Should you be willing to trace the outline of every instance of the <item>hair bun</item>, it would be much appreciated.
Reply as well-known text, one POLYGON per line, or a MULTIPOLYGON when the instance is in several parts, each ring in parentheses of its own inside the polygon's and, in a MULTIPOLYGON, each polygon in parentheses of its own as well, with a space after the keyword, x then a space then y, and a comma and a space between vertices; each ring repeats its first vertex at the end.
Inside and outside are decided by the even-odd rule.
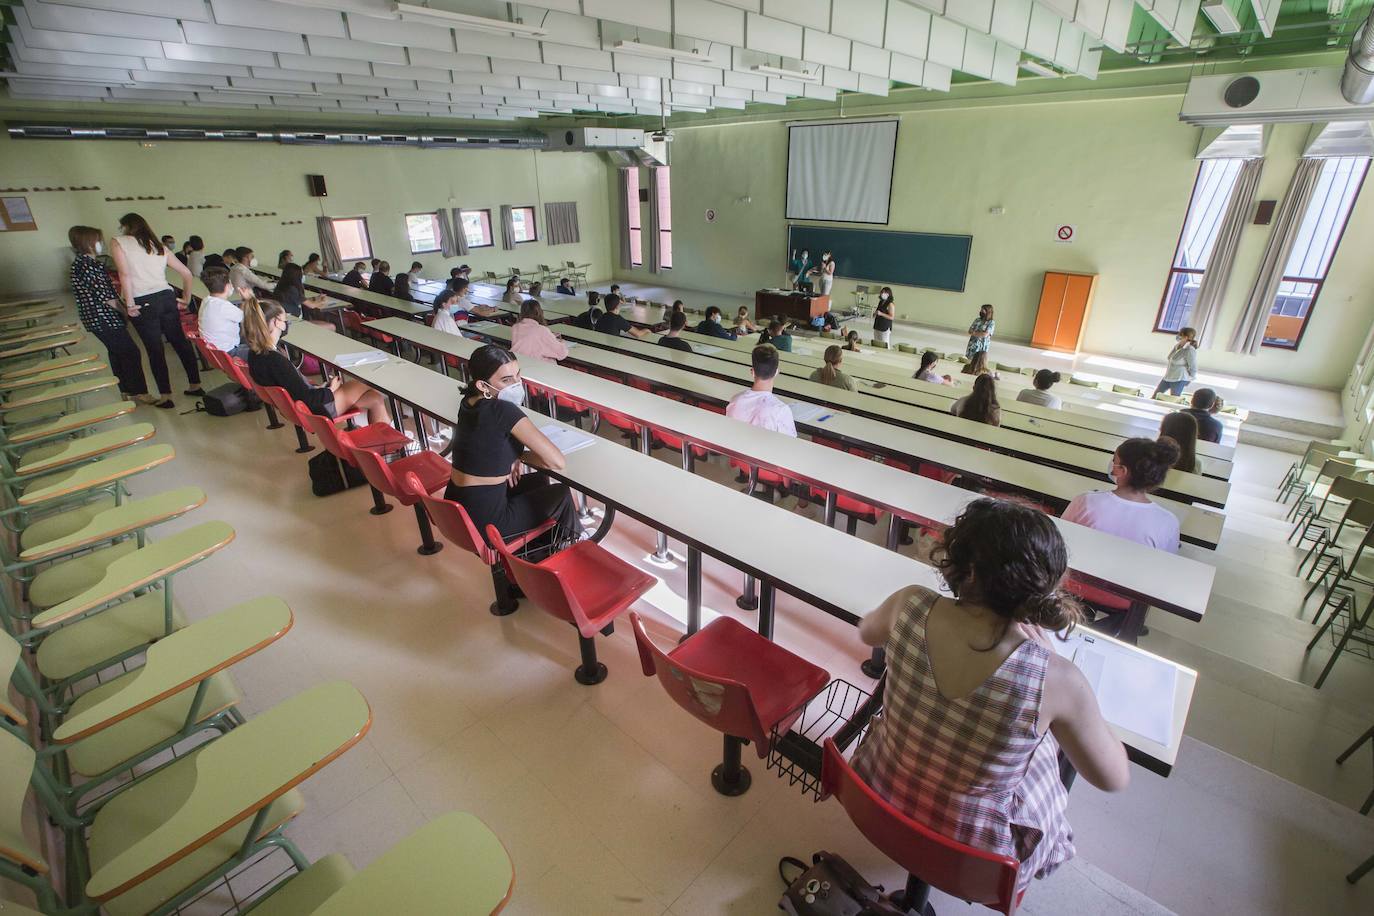
POLYGON ((1059 383, 1062 379, 1061 373, 1057 371, 1052 371, 1051 374, 1052 381, 1055 383, 1059 383))
POLYGON ((1181 449, 1176 440, 1168 436, 1161 436, 1156 440, 1154 454, 1155 460, 1160 463, 1172 467, 1180 457, 1181 449))
POLYGON ((1085 617, 1082 605, 1074 596, 1062 589, 1057 588, 1051 591, 1035 596, 1027 600, 1024 606, 1024 621, 1044 629, 1058 632, 1082 622, 1085 617))

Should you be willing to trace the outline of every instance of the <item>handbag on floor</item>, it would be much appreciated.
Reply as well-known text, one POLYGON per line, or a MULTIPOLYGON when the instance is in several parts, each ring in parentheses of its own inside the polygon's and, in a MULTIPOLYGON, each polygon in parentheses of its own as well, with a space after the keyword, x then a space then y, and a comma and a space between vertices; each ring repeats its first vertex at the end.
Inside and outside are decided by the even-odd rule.
POLYGON ((883 888, 870 883, 840 856, 822 851, 813 854, 811 867, 795 857, 783 857, 779 863, 779 874, 788 887, 777 906, 790 916, 911 916, 908 912, 897 907, 883 897, 883 888), (800 870, 800 874, 789 881, 784 871, 787 865, 800 870))
POLYGON ((232 382, 217 387, 206 392, 199 403, 207 414, 219 417, 229 417, 245 411, 255 411, 262 407, 261 400, 253 393, 232 382))
POLYGON ((308 460, 308 468, 312 491, 316 497, 323 497, 366 484, 366 479, 360 470, 343 462, 330 452, 324 451, 308 460))

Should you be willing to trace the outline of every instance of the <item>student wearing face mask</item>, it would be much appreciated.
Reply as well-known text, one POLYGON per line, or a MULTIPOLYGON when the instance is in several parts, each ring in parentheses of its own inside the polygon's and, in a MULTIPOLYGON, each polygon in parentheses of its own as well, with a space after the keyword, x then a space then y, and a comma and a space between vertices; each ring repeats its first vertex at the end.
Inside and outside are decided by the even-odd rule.
POLYGON ((820 295, 829 296, 833 287, 836 265, 831 252, 827 250, 822 252, 820 262, 810 270, 810 274, 815 277, 815 284, 820 295))
POLYGON ((891 288, 883 287, 879 294, 879 301, 874 313, 874 339, 886 344, 890 343, 891 332, 895 315, 894 304, 891 288))
POLYGON ((561 470, 566 466, 565 456, 521 409, 525 396, 518 359, 512 352, 491 344, 476 349, 468 361, 469 383, 460 402, 453 438, 451 479, 443 497, 461 504, 484 537, 487 525, 493 525, 506 538, 528 531, 549 519, 557 519, 553 543, 575 539, 582 533, 568 486, 549 479, 540 469, 561 470), (522 464, 536 469, 532 472, 522 470, 522 464))
POLYGON ((966 357, 971 360, 979 353, 986 355, 989 348, 992 337, 995 331, 994 308, 992 304, 985 304, 980 307, 978 318, 970 324, 968 331, 968 341, 966 349, 966 357))
POLYGON ((97 259, 105 250, 102 232, 94 227, 74 226, 69 229, 69 241, 75 256, 70 272, 72 288, 82 326, 106 347, 111 369, 118 379, 120 392, 127 399, 135 399, 144 403, 154 403, 157 399, 149 395, 140 351, 129 333, 124 316, 119 309, 119 297, 105 268, 97 259))
POLYGON ((234 262, 230 267, 230 278, 231 284, 235 289, 262 290, 263 294, 268 296, 272 295, 273 286, 253 272, 253 268, 258 267, 258 262, 251 248, 244 246, 236 249, 234 253, 234 262))
POLYGON ((1184 327, 1177 333, 1175 345, 1168 354, 1166 372, 1154 391, 1155 396, 1166 391, 1175 396, 1180 396, 1188 384, 1197 377, 1197 335, 1194 328, 1184 327))
POLYGON ((804 287, 809 289, 810 284, 807 278, 810 265, 809 252, 803 249, 799 252, 794 249, 788 265, 789 287, 794 290, 800 290, 804 287))
POLYGON ((731 340, 735 340, 737 336, 735 332, 723 327, 721 321, 722 312, 720 308, 715 306, 709 306, 705 314, 705 318, 695 327, 695 333, 731 340))
POLYGON ((1115 489, 1084 493, 1074 498, 1062 515, 1062 519, 1172 553, 1179 551, 1180 522, 1173 512, 1151 501, 1149 494, 1160 486, 1179 458, 1180 449, 1172 439, 1165 437, 1158 440, 1135 438, 1124 440, 1109 460, 1107 473, 1115 489))

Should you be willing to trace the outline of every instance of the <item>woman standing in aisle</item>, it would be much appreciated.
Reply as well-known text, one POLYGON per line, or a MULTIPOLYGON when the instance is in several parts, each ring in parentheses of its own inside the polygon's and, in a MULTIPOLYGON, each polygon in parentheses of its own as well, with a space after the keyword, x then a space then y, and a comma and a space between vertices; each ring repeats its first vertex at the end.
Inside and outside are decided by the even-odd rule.
POLYGON ((137 213, 128 213, 118 221, 123 234, 114 239, 113 256, 119 276, 126 309, 145 348, 160 395, 155 405, 166 408, 173 407, 170 378, 163 345, 164 338, 172 346, 183 366, 190 386, 184 393, 190 396, 203 396, 195 353, 181 326, 180 312, 187 310, 191 293, 192 275, 170 250, 164 247, 145 219, 137 213), (166 278, 167 268, 175 270, 182 277, 183 293, 178 299, 166 278))
POLYGON ((1166 373, 1155 389, 1155 397, 1166 390, 1175 396, 1180 396, 1188 384, 1197 377, 1197 342, 1195 328, 1185 327, 1178 332, 1175 345, 1168 354, 1166 373))
POLYGON ((890 344, 891 332, 895 315, 894 307, 895 303, 890 287, 882 287, 879 294, 879 302, 875 309, 874 316, 874 339, 885 344, 890 344))
POLYGON ((158 400, 148 394, 141 353, 130 335, 123 315, 118 308, 119 298, 104 267, 96 258, 105 252, 100 229, 84 226, 74 226, 69 229, 69 242, 76 255, 71 267, 71 281, 81 323, 87 331, 100 340, 107 350, 110 366, 118 380, 120 393, 126 398, 152 404, 158 400))
POLYGON ((990 304, 983 304, 980 309, 978 318, 969 326, 968 333, 969 338, 966 350, 966 356, 971 360, 978 354, 987 352, 995 330, 994 307, 990 304))

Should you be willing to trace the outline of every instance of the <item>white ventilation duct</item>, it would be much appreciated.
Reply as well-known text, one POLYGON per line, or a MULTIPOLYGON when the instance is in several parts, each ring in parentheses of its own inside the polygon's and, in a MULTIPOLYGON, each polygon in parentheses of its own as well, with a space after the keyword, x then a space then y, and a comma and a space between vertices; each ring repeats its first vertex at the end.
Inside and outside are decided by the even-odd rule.
POLYGON ((1198 76, 1190 80, 1179 116, 1180 120, 1198 126, 1224 126, 1236 124, 1301 123, 1374 119, 1374 96, 1366 103, 1351 103, 1342 94, 1342 67, 1264 71, 1251 74, 1223 74, 1198 76))
POLYGON ((1369 17, 1353 39, 1340 84, 1342 95, 1350 103, 1356 105, 1365 105, 1374 103, 1374 10, 1371 10, 1369 17))

